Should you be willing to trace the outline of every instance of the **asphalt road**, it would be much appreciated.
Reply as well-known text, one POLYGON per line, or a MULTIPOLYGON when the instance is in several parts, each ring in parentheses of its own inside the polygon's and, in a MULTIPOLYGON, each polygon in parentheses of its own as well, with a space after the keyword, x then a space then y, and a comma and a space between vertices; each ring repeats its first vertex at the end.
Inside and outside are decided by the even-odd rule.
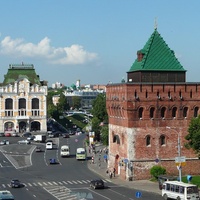
POLYGON ((77 161, 75 158, 75 152, 78 147, 83 147, 83 140, 86 135, 82 134, 78 136, 74 135, 69 138, 53 138, 54 144, 54 148, 51 150, 46 150, 45 144, 31 143, 31 145, 20 145, 16 143, 23 138, 5 138, 11 141, 9 145, 0 146, 1 153, 0 154, 0 190, 9 190, 14 195, 16 200, 31 200, 35 199, 44 200, 79 200, 83 199, 88 200, 94 199, 95 200, 128 200, 139 199, 143 200, 145 199, 152 200, 161 199, 161 196, 147 192, 143 192, 141 197, 135 195, 137 191, 113 184, 107 179, 104 180, 106 187, 104 190, 99 189, 95 190, 90 188, 89 185, 91 179, 97 178, 99 177, 87 168, 87 161, 77 161), (60 147, 65 144, 70 145, 70 150, 71 156, 68 158, 64 158, 60 157, 60 147), (14 189, 9 187, 10 180, 15 178, 19 179, 24 185, 24 187, 14 189), (58 164, 52 165, 49 164, 49 158, 55 158, 58 162, 58 164), (35 152, 35 146, 41 146, 44 152, 35 152))

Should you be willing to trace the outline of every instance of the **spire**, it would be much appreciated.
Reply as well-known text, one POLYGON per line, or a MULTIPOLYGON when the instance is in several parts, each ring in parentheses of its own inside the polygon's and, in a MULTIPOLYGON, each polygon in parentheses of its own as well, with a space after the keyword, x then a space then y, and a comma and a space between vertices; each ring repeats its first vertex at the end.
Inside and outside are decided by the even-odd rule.
POLYGON ((155 17, 154 24, 154 29, 157 30, 157 17, 155 17))

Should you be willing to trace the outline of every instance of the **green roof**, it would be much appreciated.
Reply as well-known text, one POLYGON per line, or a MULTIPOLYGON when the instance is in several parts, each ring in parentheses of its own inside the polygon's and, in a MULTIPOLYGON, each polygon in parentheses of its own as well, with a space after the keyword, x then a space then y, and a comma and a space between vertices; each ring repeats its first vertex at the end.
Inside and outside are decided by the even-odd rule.
POLYGON ((26 78, 29 80, 31 85, 36 84, 41 85, 41 83, 39 79, 39 77, 36 73, 33 65, 31 64, 26 64, 26 65, 22 63, 23 64, 17 65, 19 64, 10 64, 9 67, 8 71, 6 75, 4 75, 4 78, 3 85, 12 84, 19 79, 26 78))
POLYGON ((143 57, 141 61, 137 61, 139 60, 137 58, 130 68, 129 72, 140 71, 186 71, 175 56, 173 51, 171 50, 163 39, 158 32, 156 28, 143 48, 137 52, 143 54, 143 57))

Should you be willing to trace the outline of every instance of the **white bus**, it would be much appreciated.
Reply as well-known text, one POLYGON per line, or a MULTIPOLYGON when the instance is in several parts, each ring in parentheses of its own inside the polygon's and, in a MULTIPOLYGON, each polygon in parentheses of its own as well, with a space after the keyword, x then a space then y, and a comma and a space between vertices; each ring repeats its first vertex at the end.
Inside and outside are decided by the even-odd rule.
POLYGON ((167 181, 163 183, 162 192, 162 197, 166 200, 170 199, 183 200, 199 200, 199 194, 198 187, 195 185, 181 182, 177 181, 167 181))
POLYGON ((52 149, 53 149, 53 143, 51 142, 47 142, 46 144, 46 148, 47 150, 52 149))
POLYGON ((86 158, 86 152, 85 148, 77 148, 76 155, 76 159, 79 160, 85 160, 86 158))
POLYGON ((60 156, 63 157, 69 157, 70 155, 70 149, 68 145, 63 145, 62 147, 61 145, 60 156))

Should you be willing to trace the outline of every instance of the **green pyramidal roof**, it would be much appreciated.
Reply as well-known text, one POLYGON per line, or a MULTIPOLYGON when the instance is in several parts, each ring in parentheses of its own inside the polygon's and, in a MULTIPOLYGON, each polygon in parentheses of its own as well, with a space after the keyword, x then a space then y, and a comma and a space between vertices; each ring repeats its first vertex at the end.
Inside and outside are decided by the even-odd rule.
POLYGON ((27 78, 30 81, 31 85, 36 84, 41 85, 41 83, 39 79, 39 77, 36 73, 33 65, 31 64, 25 64, 27 65, 21 64, 10 64, 9 67, 8 71, 6 75, 4 75, 4 78, 3 85, 12 84, 19 79, 23 78, 27 78))
POLYGON ((174 54, 174 51, 171 50, 160 35, 157 30, 156 28, 143 48, 138 53, 142 54, 142 58, 139 62, 138 57, 135 61, 131 67, 129 71, 129 72, 138 71, 186 71, 177 59, 174 54))

